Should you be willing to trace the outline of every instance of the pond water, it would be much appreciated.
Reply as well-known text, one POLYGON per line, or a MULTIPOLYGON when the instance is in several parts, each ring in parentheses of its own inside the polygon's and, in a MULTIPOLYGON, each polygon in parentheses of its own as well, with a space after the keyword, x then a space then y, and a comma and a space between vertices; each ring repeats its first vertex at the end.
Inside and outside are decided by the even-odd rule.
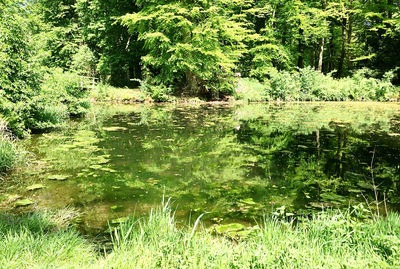
POLYGON ((142 215, 161 205, 163 197, 170 198, 178 219, 185 222, 207 212, 202 219, 206 223, 224 223, 237 222, 251 224, 269 213, 276 212, 280 214, 301 214, 328 207, 347 207, 374 200, 373 185, 377 186, 378 199, 382 201, 386 197, 392 210, 396 209, 400 202, 400 104, 360 103, 291 103, 285 104, 199 105, 135 105, 98 108, 98 112, 87 119, 73 122, 64 130, 41 135, 35 135, 23 143, 34 154, 33 163, 24 171, 17 171, 2 182, 1 210, 30 210, 34 208, 62 208, 66 206, 76 208, 82 213, 79 221, 84 230, 104 229, 108 222, 131 214, 142 215), (17 201, 33 202, 26 207, 16 207, 17 201))

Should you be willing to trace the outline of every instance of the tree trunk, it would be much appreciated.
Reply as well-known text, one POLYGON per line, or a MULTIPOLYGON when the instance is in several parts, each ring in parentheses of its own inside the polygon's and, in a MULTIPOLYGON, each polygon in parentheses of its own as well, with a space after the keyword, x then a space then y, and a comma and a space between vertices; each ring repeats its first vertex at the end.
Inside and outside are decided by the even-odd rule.
POLYGON ((321 151, 320 146, 320 130, 318 130, 320 129, 316 130, 316 140, 317 152, 318 160, 320 160, 321 151))
POLYGON ((322 72, 323 60, 324 48, 325 38, 323 38, 321 39, 320 48, 319 58, 318 65, 318 71, 322 72))
MULTIPOLYGON (((320 45, 319 58, 317 70, 321 72, 322 72, 323 62, 324 49, 325 41, 325 37, 322 37, 321 40, 320 45)), ((322 3, 323 9, 325 13, 326 7, 326 0, 323 0, 322 3)), ((324 22, 326 22, 326 18, 325 17, 324 22)))
MULTIPOLYGON (((388 18, 391 19, 392 19, 393 14, 392 12, 393 0, 388 0, 387 2, 389 7, 390 7, 388 11, 388 18)), ((400 9, 400 6, 399 7, 400 9)))
POLYGON ((310 53, 310 67, 314 67, 314 60, 315 52, 314 48, 313 48, 310 53))
POLYGON ((299 54, 297 66, 299 68, 304 68, 304 45, 302 39, 303 33, 303 29, 299 28, 299 33, 300 37, 298 39, 299 54))
POLYGON ((316 71, 318 69, 319 59, 319 51, 320 49, 318 44, 316 44, 314 48, 314 66, 316 71))
POLYGON ((330 27, 330 32, 331 36, 329 42, 328 48, 329 64, 328 63, 326 72, 328 73, 332 71, 333 69, 334 64, 333 63, 334 54, 333 47, 334 34, 333 27, 330 27))
POLYGON ((200 92, 197 78, 193 72, 189 70, 187 70, 185 71, 186 79, 186 84, 187 92, 188 92, 190 96, 199 96, 200 92))
POLYGON ((274 24, 276 13, 276 12, 275 8, 274 8, 272 13, 270 26, 272 30, 274 28, 274 24))
POLYGON ((339 78, 341 78, 343 75, 343 66, 346 53, 346 27, 347 21, 345 17, 343 20, 342 18, 342 44, 341 55, 339 61, 337 76, 339 78))
POLYGON ((353 21, 352 14, 349 14, 349 20, 347 34, 347 60, 348 68, 352 70, 353 64, 351 60, 351 49, 352 31, 353 21))

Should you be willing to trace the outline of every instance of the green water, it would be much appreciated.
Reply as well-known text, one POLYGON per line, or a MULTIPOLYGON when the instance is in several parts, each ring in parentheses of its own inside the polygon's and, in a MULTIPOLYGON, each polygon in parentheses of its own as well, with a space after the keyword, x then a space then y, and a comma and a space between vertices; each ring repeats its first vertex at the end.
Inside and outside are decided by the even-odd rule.
POLYGON ((31 165, 23 171, 16 171, 3 182, 1 209, 5 211, 18 211, 39 208, 62 208, 67 206, 79 209, 81 216, 78 221, 84 229, 103 229, 111 221, 132 214, 141 215, 149 213, 151 209, 160 206, 164 196, 171 199, 179 220, 186 222, 207 211, 203 218, 206 223, 255 222, 265 214, 275 212, 282 214, 304 214, 327 207, 347 207, 374 200, 373 185, 375 181, 379 200, 387 197, 389 209, 395 210, 400 202, 399 190, 400 168, 400 104, 354 103, 299 103, 293 104, 204 105, 136 105, 98 108, 98 113, 91 115, 88 119, 72 122, 69 128, 61 131, 40 135, 35 135, 22 143, 34 154, 31 165), (16 207, 16 202, 26 199, 34 203, 25 207, 16 207))

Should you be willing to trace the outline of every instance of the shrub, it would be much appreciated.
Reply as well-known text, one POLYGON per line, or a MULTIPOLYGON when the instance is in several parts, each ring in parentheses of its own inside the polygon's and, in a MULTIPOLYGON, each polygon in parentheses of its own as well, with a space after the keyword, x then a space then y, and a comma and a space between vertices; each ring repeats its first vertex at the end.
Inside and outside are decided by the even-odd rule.
POLYGON ((139 90, 124 88, 118 88, 111 86, 107 84, 100 83, 96 89, 91 93, 91 97, 98 101, 103 102, 115 102, 119 103, 130 102, 143 102, 146 98, 145 94, 139 90))
POLYGON ((290 101, 291 100, 300 100, 300 84, 297 73, 292 74, 286 71, 281 72, 275 72, 270 74, 270 87, 269 94, 274 100, 278 100, 278 99, 290 101))
POLYGON ((5 121, 0 118, 0 173, 3 173, 10 169, 14 168, 19 162, 23 160, 24 152, 17 146, 12 138, 7 131, 7 125, 5 121))
POLYGON ((61 127, 65 122, 68 117, 68 110, 67 106, 61 103, 56 100, 52 103, 48 100, 42 99, 41 101, 40 99, 35 102, 34 107, 32 114, 33 115, 32 119, 28 123, 29 129, 36 131, 45 131, 61 127))
POLYGON ((248 78, 243 78, 238 81, 236 90, 234 94, 236 99, 242 100, 253 101, 264 101, 269 99, 268 92, 268 87, 258 82, 257 80, 248 78))
POLYGON ((95 75, 97 62, 93 52, 87 45, 84 45, 80 46, 77 52, 72 58, 72 69, 80 74, 89 76, 93 76, 95 75))
POLYGON ((68 210, 62 210, 56 213, 43 211, 29 214, 11 215, 0 214, 0 219, 0 251, 0 268, 89 268, 90 264, 94 262, 97 257, 93 244, 88 243, 74 228, 68 226, 73 216, 68 210))
POLYGON ((146 81, 139 81, 141 82, 141 86, 140 87, 141 91, 148 95, 156 102, 166 102, 171 100, 172 88, 161 84, 155 85, 157 84, 152 84, 146 81))
POLYGON ((68 72, 64 72, 60 69, 53 69, 50 73, 46 74, 44 82, 42 85, 42 97, 52 103, 57 102, 66 105, 69 116, 81 116, 85 115, 90 107, 89 91, 81 88, 81 79, 76 73, 68 72))
POLYGON ((296 100, 301 101, 334 101, 353 100, 360 101, 364 100, 379 101, 386 101, 397 97, 399 90, 390 82, 393 77, 393 72, 386 73, 382 80, 370 77, 370 71, 366 69, 358 70, 353 76, 340 79, 335 79, 329 74, 326 75, 309 67, 307 67, 292 73, 285 71, 270 72, 270 84, 269 93, 272 98, 290 101, 296 100))

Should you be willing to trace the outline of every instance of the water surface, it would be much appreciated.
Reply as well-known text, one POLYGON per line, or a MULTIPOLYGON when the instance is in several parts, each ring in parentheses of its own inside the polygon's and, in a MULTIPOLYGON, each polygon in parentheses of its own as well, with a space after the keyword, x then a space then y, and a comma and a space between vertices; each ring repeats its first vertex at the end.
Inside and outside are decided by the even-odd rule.
POLYGON ((98 108, 101 113, 84 120, 73 122, 66 130, 35 136, 23 143, 35 154, 34 163, 25 171, 17 171, 5 181, 1 190, 3 197, 1 204, 2 210, 15 210, 12 197, 20 196, 36 203, 28 208, 62 208, 66 206, 77 208, 82 214, 80 221, 87 229, 103 229, 108 221, 132 214, 141 215, 160 205, 164 196, 170 197, 179 219, 185 221, 208 211, 203 219, 206 223, 233 222, 252 223, 267 213, 301 214, 327 207, 346 207, 373 200, 373 185, 377 186, 379 200, 388 197, 390 209, 395 210, 400 201, 399 181, 400 157, 400 106, 396 104, 358 103, 291 103, 285 104, 208 105, 136 105, 98 108), (29 191, 25 188, 41 183, 44 187, 29 191))

